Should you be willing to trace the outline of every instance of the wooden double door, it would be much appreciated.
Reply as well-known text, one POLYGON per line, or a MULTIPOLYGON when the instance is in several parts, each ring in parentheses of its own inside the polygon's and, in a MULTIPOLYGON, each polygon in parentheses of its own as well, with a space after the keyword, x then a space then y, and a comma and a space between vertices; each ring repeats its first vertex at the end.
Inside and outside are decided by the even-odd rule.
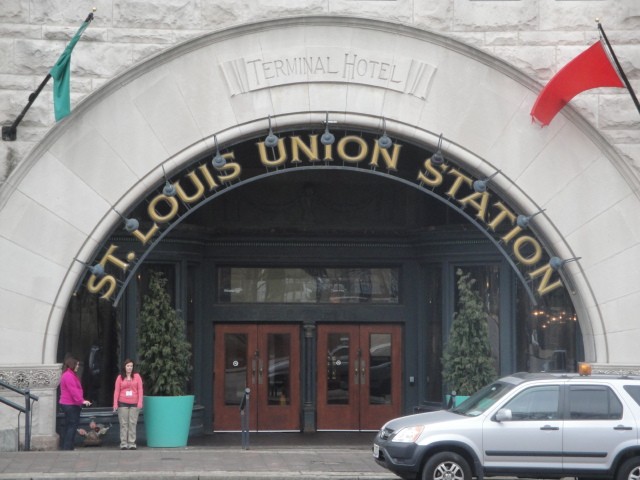
POLYGON ((250 324, 229 325, 224 323, 215 327, 213 428, 217 431, 236 431, 241 429, 240 412, 245 389, 249 388, 249 429, 253 431, 301 431, 302 397, 316 405, 316 429, 321 430, 378 430, 386 420, 401 415, 401 365, 402 329, 396 325, 317 325, 315 357, 308 352, 304 357, 315 364, 315 368, 302 364, 300 325, 250 324), (303 393, 301 385, 308 385, 303 393))
POLYGON ((401 415, 401 394, 402 350, 401 327, 397 325, 318 325, 317 371, 317 430, 377 430, 388 420, 401 415))

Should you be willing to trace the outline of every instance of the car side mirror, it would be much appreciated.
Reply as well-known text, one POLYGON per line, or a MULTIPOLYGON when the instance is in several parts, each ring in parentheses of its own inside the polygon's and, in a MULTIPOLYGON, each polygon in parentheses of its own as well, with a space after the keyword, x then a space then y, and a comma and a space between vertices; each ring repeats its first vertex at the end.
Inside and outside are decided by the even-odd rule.
POLYGON ((512 412, 511 410, 506 408, 501 408, 503 409, 499 409, 495 416, 495 420, 498 422, 508 421, 512 420, 512 412))

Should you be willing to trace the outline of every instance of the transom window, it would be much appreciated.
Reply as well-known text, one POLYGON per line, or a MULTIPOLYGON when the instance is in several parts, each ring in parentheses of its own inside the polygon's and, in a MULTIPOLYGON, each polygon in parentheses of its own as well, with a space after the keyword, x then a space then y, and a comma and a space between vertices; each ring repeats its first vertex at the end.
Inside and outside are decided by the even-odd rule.
POLYGON ((314 304, 335 303, 386 303, 397 304, 399 296, 398 288, 399 268, 374 268, 356 267, 352 268, 294 267, 220 267, 218 271, 218 301, 222 303, 310 303, 314 304))

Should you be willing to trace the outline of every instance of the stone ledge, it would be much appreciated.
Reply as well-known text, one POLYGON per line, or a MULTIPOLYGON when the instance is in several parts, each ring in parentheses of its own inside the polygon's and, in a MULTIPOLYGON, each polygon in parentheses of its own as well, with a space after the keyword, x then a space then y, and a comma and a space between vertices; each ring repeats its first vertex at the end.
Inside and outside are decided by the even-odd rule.
POLYGON ((18 451, 18 446, 19 442, 18 437, 18 428, 2 428, 0 431, 0 452, 13 452, 18 451))
POLYGON ((640 365, 632 364, 605 364, 591 363, 592 369, 593 374, 625 375, 640 375, 640 365))
POLYGON ((31 442, 31 450, 46 451, 59 450, 59 437, 57 433, 53 435, 32 435, 31 442))

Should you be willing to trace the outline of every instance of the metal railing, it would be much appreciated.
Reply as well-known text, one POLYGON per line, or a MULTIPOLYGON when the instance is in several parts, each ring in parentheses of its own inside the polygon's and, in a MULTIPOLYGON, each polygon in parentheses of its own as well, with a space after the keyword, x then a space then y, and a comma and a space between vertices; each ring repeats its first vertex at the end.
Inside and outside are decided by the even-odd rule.
POLYGON ((31 438, 31 400, 38 401, 39 399, 37 396, 30 393, 29 389, 21 389, 11 385, 1 380, 0 381, 0 386, 19 394, 23 395, 25 400, 25 407, 21 406, 14 402, 3 397, 0 397, 0 402, 25 414, 25 431, 24 448, 27 452, 30 450, 31 438))

